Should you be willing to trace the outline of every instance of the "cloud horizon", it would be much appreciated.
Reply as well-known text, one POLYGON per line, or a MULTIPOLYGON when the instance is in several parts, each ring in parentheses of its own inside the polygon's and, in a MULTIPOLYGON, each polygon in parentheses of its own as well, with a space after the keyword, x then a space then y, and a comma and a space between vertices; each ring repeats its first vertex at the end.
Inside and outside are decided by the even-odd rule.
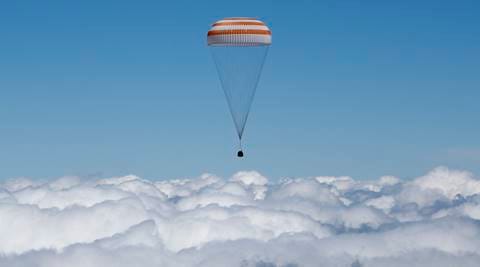
POLYGON ((0 184, 0 266, 92 266, 316 266, 320 263, 324 266, 477 266, 480 259, 480 181, 470 172, 438 167, 426 174, 411 180, 402 180, 392 176, 384 176, 372 181, 356 180, 350 177, 321 176, 305 178, 290 178, 275 182, 255 171, 241 171, 226 179, 210 174, 204 174, 196 178, 152 181, 133 175, 96 179, 85 179, 69 176, 43 182, 22 178, 8 180, 0 184))

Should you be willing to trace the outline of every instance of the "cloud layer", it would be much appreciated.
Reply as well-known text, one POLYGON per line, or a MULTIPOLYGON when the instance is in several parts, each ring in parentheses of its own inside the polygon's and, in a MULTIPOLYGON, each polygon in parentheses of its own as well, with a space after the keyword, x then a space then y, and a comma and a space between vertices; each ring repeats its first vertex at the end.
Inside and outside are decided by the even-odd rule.
POLYGON ((133 175, 94 180, 75 177, 64 177, 48 182, 38 182, 27 179, 14 179, 0 184, 0 266, 76 267, 125 266, 269 266, 472 266, 477 266, 480 261, 480 182, 471 173, 439 167, 425 175, 409 181, 403 181, 391 176, 384 176, 375 181, 358 181, 348 177, 318 177, 287 179, 274 183, 257 172, 240 172, 227 179, 208 174, 192 179, 157 181, 149 181, 133 175))

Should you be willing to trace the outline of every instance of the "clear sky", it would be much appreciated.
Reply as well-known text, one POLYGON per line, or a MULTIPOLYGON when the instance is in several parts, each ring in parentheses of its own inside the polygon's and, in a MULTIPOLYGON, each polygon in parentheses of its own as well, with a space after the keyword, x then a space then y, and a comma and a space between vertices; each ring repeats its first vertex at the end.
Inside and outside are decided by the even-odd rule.
POLYGON ((256 170, 269 177, 325 175, 349 175, 359 178, 374 178, 381 175, 391 174, 406 178, 419 175, 438 165, 466 169, 480 174, 480 1, 474 1, 192 1, 5 1, 0 7, 0 179, 22 176, 45 178, 67 175, 123 175, 131 173, 150 178, 168 178, 194 176, 207 172, 227 176, 238 170, 256 170), (206 44, 206 33, 214 20, 230 16, 253 16, 264 20, 273 31, 273 40, 245 133, 246 158, 239 160, 235 157, 236 135, 212 59, 206 44))

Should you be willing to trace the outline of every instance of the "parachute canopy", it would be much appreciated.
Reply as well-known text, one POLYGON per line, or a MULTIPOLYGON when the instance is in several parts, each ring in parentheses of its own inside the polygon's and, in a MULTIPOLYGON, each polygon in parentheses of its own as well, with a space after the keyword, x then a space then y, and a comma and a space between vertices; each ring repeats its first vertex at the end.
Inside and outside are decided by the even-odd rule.
POLYGON ((207 42, 211 49, 212 53, 233 120, 235 124, 240 143, 240 150, 237 156, 242 157, 241 142, 245 126, 266 56, 268 48, 272 41, 272 37, 270 29, 261 21, 253 18, 238 17, 222 19, 213 24, 207 35, 207 42))
POLYGON ((238 18, 227 18, 218 21, 213 24, 212 27, 208 33, 208 45, 213 46, 252 46, 271 45, 271 31, 262 21, 251 18, 238 18))

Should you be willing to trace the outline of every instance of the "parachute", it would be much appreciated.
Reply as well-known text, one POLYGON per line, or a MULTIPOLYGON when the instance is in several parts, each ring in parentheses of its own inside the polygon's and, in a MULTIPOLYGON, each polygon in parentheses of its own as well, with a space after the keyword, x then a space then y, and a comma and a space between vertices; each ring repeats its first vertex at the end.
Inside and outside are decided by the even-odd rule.
POLYGON ((236 17, 237 18, 225 18, 214 23, 208 33, 207 38, 213 57, 235 126, 238 136, 240 149, 237 154, 238 157, 243 157, 242 144, 242 138, 249 113, 263 66, 271 41, 271 30, 261 21, 256 19, 236 17))

